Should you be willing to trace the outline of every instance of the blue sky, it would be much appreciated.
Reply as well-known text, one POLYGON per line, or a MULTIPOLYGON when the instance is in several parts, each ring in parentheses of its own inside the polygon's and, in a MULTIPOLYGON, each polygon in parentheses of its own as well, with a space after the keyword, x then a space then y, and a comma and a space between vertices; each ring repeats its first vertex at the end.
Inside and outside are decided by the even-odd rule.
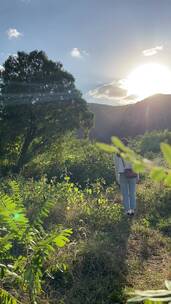
POLYGON ((44 50, 51 59, 61 61, 66 69, 75 76, 77 87, 84 93, 87 100, 95 102, 106 102, 119 104, 118 100, 120 96, 118 90, 120 79, 124 78, 134 69, 139 65, 150 62, 156 62, 171 67, 171 34, 170 30, 171 26, 171 0, 0 0, 0 64, 2 64, 9 54, 14 54, 19 50, 30 51, 35 49, 44 50), (115 88, 118 95, 116 99, 110 97, 115 95, 115 88), (100 95, 99 90, 105 93, 100 95))

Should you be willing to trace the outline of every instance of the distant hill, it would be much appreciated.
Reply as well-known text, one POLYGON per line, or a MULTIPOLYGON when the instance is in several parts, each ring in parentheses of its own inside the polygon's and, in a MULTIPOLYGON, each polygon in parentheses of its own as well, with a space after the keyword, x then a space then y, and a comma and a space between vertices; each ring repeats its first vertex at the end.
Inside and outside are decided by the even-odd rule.
POLYGON ((96 104, 89 104, 90 110, 94 113, 95 117, 95 124, 94 128, 90 131, 90 139, 94 138, 106 142, 110 142, 111 135, 115 135, 119 137, 134 136, 145 133, 145 131, 159 130, 166 129, 171 130, 171 95, 158 94, 147 98, 142 101, 138 102, 134 104, 123 106, 112 106, 96 104))

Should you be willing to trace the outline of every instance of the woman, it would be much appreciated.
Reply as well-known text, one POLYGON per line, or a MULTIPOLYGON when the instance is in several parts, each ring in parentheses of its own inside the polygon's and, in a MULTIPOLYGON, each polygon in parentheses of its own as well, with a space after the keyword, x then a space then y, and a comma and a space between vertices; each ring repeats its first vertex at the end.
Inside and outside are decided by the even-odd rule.
POLYGON ((132 216, 133 216, 136 208, 136 184, 138 180, 138 175, 133 172, 131 164, 122 159, 122 158, 119 154, 115 154, 114 161, 115 159, 115 165, 116 181, 120 187, 121 193, 123 198, 123 202, 126 214, 132 216))

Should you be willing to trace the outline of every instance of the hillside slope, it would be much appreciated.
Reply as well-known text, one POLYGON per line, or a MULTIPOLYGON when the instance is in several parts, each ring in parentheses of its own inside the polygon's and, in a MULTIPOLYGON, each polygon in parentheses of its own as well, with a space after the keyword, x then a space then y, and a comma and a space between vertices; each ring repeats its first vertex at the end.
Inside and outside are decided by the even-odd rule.
POLYGON ((142 101, 132 105, 130 105, 115 107, 106 105, 94 104, 89 104, 90 110, 94 113, 95 117, 95 124, 93 128, 90 133, 90 139, 95 138, 105 142, 109 142, 112 135, 116 135, 120 137, 127 136, 135 136, 139 134, 143 134, 145 131, 160 130, 166 129, 171 130, 171 95, 165 95, 159 94, 150 97, 142 101))

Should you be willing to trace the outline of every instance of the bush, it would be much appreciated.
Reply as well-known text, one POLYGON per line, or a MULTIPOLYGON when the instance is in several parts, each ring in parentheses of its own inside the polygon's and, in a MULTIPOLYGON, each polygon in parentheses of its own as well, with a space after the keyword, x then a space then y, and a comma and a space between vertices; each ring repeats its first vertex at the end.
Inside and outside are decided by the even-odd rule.
POLYGON ((99 150, 94 143, 92 143, 88 140, 80 140, 75 137, 71 132, 66 136, 65 136, 61 142, 56 142, 49 148, 48 146, 46 151, 42 154, 37 155, 36 157, 25 166, 23 174, 27 177, 39 178, 43 175, 46 174, 49 180, 53 177, 57 177, 58 180, 63 180, 64 175, 69 175, 71 179, 74 183, 78 183, 84 187, 89 183, 90 184, 100 178, 103 178, 107 184, 111 184, 115 181, 114 170, 114 162, 112 156, 99 150))
POLYGON ((161 150, 160 149, 160 144, 163 142, 170 144, 171 144, 171 131, 165 130, 164 131, 160 130, 162 131, 157 131, 147 132, 143 135, 140 135, 134 138, 135 139, 130 139, 130 147, 135 151, 145 157, 152 159, 156 158, 156 156, 160 154, 161 150))
MULTIPOLYGON (((69 240, 68 238, 72 232, 70 229, 64 230, 56 224, 52 229, 44 229, 44 219, 48 216, 49 212, 52 207, 52 203, 47 196, 39 205, 39 211, 35 206, 34 214, 30 215, 28 210, 25 205, 28 203, 27 199, 30 200, 30 196, 27 192, 24 198, 20 191, 20 186, 25 186, 23 181, 20 180, 20 185, 15 180, 10 180, 1 184, 0 197, 0 258, 1 262, 0 267, 1 284, 0 293, 0 301, 2 304, 9 303, 16 304, 21 296, 24 298, 27 303, 34 304, 37 298, 43 291, 43 281, 48 274, 50 275, 51 268, 53 265, 47 268, 47 263, 54 252, 65 245, 69 240)), ((36 186, 37 190, 41 188, 36 186)), ((55 261, 56 266, 57 261, 55 261)))

